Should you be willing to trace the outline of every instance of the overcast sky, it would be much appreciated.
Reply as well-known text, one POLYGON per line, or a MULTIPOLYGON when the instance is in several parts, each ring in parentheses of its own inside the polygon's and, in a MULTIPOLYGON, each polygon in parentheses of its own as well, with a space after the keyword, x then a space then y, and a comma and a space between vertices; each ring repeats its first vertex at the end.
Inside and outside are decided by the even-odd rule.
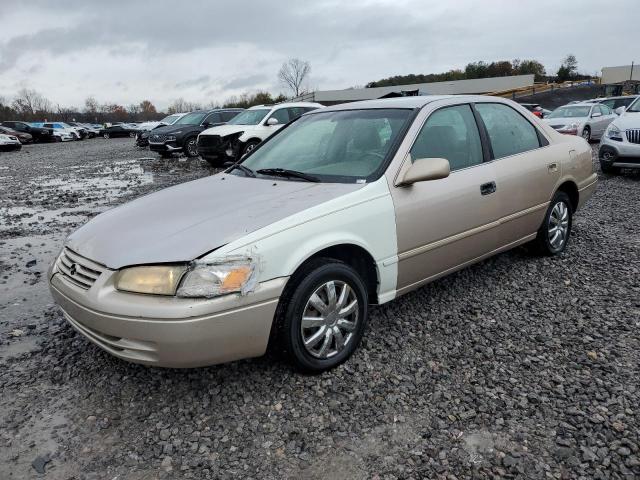
POLYGON ((83 107, 85 97, 93 96, 100 102, 115 102, 126 105, 148 99, 163 109, 175 98, 206 103, 223 101, 230 96, 260 89, 275 93, 287 91, 277 83, 277 70, 289 56, 311 61, 312 71, 308 87, 314 89, 341 89, 394 75, 413 73, 435 73, 465 66, 469 61, 534 58, 542 62, 549 72, 555 72, 567 52, 576 54, 580 71, 594 75, 603 67, 640 62, 640 1, 550 0, 403 0, 381 1, 357 0, 180 1, 62 0, 0 0, 0 96, 10 99, 20 87, 35 88, 57 104, 83 107))

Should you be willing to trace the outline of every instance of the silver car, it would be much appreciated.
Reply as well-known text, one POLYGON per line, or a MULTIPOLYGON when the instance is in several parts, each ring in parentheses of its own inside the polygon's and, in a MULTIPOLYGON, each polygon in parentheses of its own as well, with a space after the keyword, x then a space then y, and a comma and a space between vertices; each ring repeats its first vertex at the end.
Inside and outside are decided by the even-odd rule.
POLYGON ((587 141, 600 139, 607 127, 618 116, 610 108, 605 105, 585 102, 570 104, 558 108, 545 117, 544 121, 559 133, 582 136, 587 141))
POLYGON ((640 97, 638 97, 623 113, 609 125, 601 141, 599 149, 599 156, 601 168, 604 173, 619 173, 621 168, 632 168, 636 169, 640 168, 640 97))
POLYGON ((581 138, 558 134, 521 106, 509 100, 485 96, 422 96, 349 103, 315 110, 286 125, 223 173, 164 189, 101 214, 70 235, 49 273, 51 292, 71 325, 97 345, 121 359, 160 366, 191 367, 262 355, 270 344, 280 346, 300 369, 318 372, 335 366, 349 358, 365 333, 370 305, 389 302, 436 279, 504 251, 526 243, 542 255, 561 255, 570 240, 573 214, 589 199, 597 184, 589 145, 581 138))

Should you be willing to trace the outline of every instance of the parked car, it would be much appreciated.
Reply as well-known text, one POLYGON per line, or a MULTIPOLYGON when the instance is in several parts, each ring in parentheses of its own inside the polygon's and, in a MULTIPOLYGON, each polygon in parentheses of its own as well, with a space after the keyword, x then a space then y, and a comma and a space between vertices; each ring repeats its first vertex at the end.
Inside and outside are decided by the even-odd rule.
POLYGON ((592 100, 595 104, 596 103, 604 104, 612 110, 619 115, 635 100, 640 96, 640 95, 629 95, 625 96, 620 96, 614 97, 600 98, 592 100))
POLYGON ((50 142, 55 140, 52 136, 52 130, 34 126, 26 122, 20 121, 2 121, 0 125, 13 129, 13 130, 32 135, 35 142, 50 142))
POLYGON ((250 152, 258 145, 289 122, 296 119, 305 113, 323 107, 321 104, 308 102, 300 102, 296 103, 283 103, 275 105, 262 105, 249 108, 225 125, 208 129, 201 133, 198 138, 198 150, 202 158, 214 166, 218 167, 223 166, 225 162, 233 161, 250 152))
POLYGON ((29 133, 17 131, 11 128, 4 126, 0 125, 0 134, 3 134, 12 136, 17 137, 21 144, 33 143, 33 136, 29 133))
POLYGON ((99 131, 90 126, 86 124, 81 123, 77 122, 66 122, 69 126, 74 127, 78 129, 82 132, 83 132, 85 137, 88 138, 94 138, 98 135, 99 131))
POLYGON ((68 237, 48 276, 53 296, 75 328, 102 349, 125 360, 159 366, 192 367, 263 355, 270 341, 281 345, 295 364, 304 370, 321 371, 334 367, 352 355, 364 334, 370 304, 384 304, 439 277, 530 241, 532 249, 547 256, 564 253, 570 238, 573 216, 593 193, 599 177, 593 172, 590 146, 580 138, 559 134, 516 103, 499 97, 462 96, 416 96, 342 104, 310 112, 280 130, 223 173, 160 190, 98 215, 68 237))
POLYGON ((113 124, 104 127, 99 131, 99 135, 106 139, 120 137, 135 137, 136 131, 130 126, 126 124, 118 123, 120 124, 113 124))
POLYGON ((150 132, 155 129, 164 126, 173 124, 188 113, 175 113, 167 116, 158 122, 147 122, 140 125, 139 131, 136 135, 136 145, 140 147, 145 147, 149 145, 149 141, 150 132))
POLYGON ((621 168, 631 168, 636 169, 640 168, 640 97, 637 97, 635 101, 627 107, 625 111, 609 125, 600 143, 599 152, 599 157, 601 169, 604 173, 619 173, 621 168))
POLYGON ((59 130, 53 130, 52 136, 53 136, 55 142, 61 142, 74 141, 78 139, 76 134, 65 130, 61 130, 57 129, 59 130))
POLYGON ((544 118, 544 114, 543 109, 539 104, 527 103, 522 103, 519 105, 521 105, 534 114, 540 118, 544 118))
POLYGON ((572 135, 581 135, 586 141, 596 140, 602 137, 606 128, 617 116, 610 108, 605 105, 589 103, 577 103, 563 106, 556 109, 543 120, 560 133, 572 135))
POLYGON ((66 132, 72 135, 75 140, 83 140, 86 136, 86 132, 81 129, 72 126, 63 122, 52 122, 48 123, 46 122, 41 124, 43 128, 49 128, 54 130, 66 132))
POLYGON ((11 135, 0 133, 0 151, 10 151, 19 150, 22 148, 22 144, 18 138, 18 137, 11 135))
POLYGON ((206 129, 218 125, 222 125, 232 119, 242 111, 242 109, 211 109, 213 110, 194 111, 180 118, 172 125, 156 128, 149 136, 149 144, 150 150, 154 151, 165 157, 175 152, 184 152, 187 157, 196 157, 198 154, 197 135, 206 129))

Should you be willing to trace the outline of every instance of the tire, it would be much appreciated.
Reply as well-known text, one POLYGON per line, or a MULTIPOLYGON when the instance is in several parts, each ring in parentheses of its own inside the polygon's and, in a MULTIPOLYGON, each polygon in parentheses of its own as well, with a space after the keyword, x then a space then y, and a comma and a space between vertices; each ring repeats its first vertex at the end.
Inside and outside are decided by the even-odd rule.
POLYGON ((583 138, 588 142, 592 141, 591 140, 591 130, 589 126, 585 126, 583 129, 582 134, 582 138, 583 138))
POLYGON ((197 157, 198 155, 197 141, 197 137, 190 137, 185 140, 183 145, 183 151, 186 156, 190 158, 197 157))
POLYGON ((554 256, 560 254, 565 250, 570 238, 572 226, 572 206, 568 195, 565 192, 557 191, 550 203, 541 226, 538 231, 536 239, 532 243, 536 253, 543 256, 554 256))
POLYGON ((240 157, 241 158, 243 157, 255 149, 260 143, 260 141, 256 140, 252 140, 248 142, 247 142, 243 148, 240 157))
POLYGON ((615 175, 620 173, 620 169, 619 167, 615 167, 607 163, 601 161, 600 163, 601 171, 605 174, 611 174, 615 175))
POLYGON ((223 168, 224 166, 225 160, 220 158, 214 158, 208 157, 210 158, 206 158, 202 157, 209 163, 209 165, 215 168, 223 168))
POLYGON ((278 306, 275 322, 277 339, 291 362, 300 370, 311 373, 318 373, 336 367, 351 356, 361 341, 368 318, 368 296, 366 286, 357 271, 345 263, 329 258, 321 258, 309 262, 291 278, 278 306), (330 301, 331 290, 335 296, 335 302, 330 301), (304 322, 307 326, 303 329, 303 315, 308 320, 304 322), (348 306, 352 308, 346 313, 340 313, 346 311, 348 306), (345 293, 344 286, 349 286, 345 293))
POLYGON ((109 139, 110 138, 110 134, 108 133, 104 133, 103 136, 105 139, 109 139))

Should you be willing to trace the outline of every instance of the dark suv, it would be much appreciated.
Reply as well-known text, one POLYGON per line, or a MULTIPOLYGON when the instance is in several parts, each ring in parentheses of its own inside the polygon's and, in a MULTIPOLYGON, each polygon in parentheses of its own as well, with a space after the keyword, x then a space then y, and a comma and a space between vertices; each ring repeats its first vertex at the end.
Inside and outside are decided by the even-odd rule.
POLYGON ((55 137, 52 134, 52 129, 43 128, 39 127, 35 127, 26 122, 20 121, 3 121, 1 125, 8 127, 19 132, 30 134, 33 138, 33 142, 51 142, 56 141, 55 137))
POLYGON ((192 112, 184 116, 172 125, 157 128, 151 131, 149 137, 149 146, 151 151, 157 152, 164 157, 169 156, 175 152, 184 152, 187 157, 198 157, 197 138, 198 134, 208 128, 224 124, 233 118, 243 110, 241 109, 213 109, 192 112))

